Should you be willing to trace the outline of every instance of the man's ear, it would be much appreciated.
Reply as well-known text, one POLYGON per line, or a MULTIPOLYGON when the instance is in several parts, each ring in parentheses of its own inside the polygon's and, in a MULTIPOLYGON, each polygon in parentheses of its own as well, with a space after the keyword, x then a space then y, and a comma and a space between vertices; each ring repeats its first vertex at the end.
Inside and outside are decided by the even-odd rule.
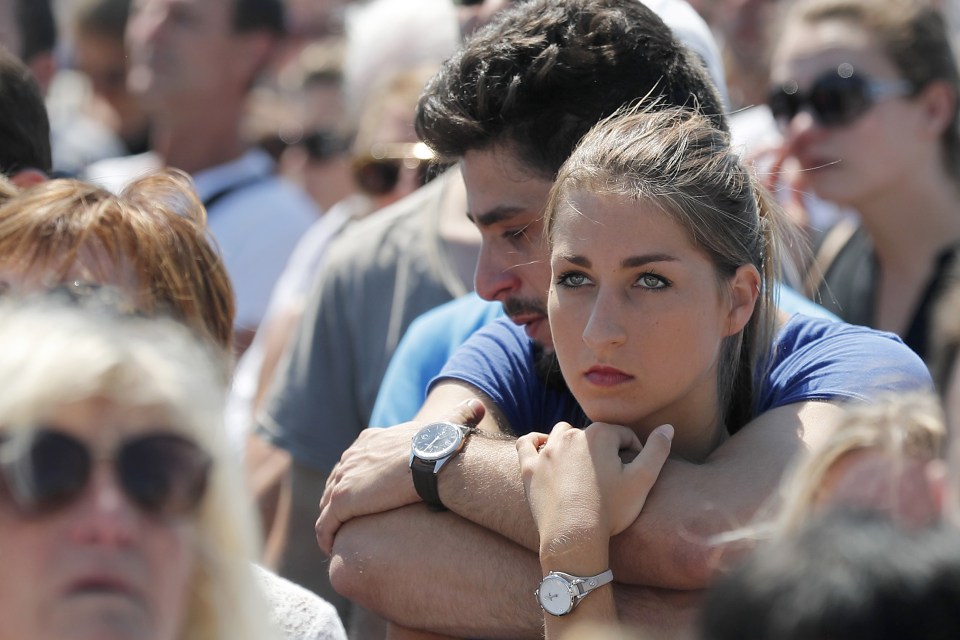
POLYGON ((49 178, 45 173, 37 169, 31 168, 27 168, 19 171, 9 176, 9 180, 17 187, 22 190, 39 183, 47 181, 49 178))
POLYGON ((760 291, 761 278, 757 268, 750 264, 740 265, 734 275, 729 281, 730 310, 727 319, 727 325, 726 336, 734 335, 742 330, 749 321, 754 311, 760 291))

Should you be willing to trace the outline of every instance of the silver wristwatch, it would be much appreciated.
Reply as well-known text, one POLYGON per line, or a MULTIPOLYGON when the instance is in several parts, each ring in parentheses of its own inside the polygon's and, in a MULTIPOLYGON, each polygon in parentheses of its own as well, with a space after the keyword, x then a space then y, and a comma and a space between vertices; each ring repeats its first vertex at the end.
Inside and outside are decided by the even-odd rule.
POLYGON ((541 582, 535 594, 542 609, 549 614, 556 616, 568 615, 586 595, 596 589, 613 581, 613 571, 609 569, 599 574, 589 577, 581 577, 555 571, 551 571, 541 582))

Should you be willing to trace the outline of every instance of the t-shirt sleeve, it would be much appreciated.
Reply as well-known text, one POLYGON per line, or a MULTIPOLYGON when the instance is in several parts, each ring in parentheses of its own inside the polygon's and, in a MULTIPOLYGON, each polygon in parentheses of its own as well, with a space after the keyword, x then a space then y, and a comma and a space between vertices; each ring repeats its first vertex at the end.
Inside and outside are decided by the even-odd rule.
POLYGON ((430 381, 439 374, 450 357, 475 331, 503 315, 500 303, 488 303, 471 293, 429 311, 415 319, 404 335, 391 359, 378 392, 370 421, 370 427, 382 427, 395 425, 411 420, 423 405, 430 381))
POLYGON ((501 318, 476 332, 452 355, 437 377, 430 382, 431 387, 445 379, 454 379, 471 384, 489 397, 501 410, 514 433, 524 433, 533 429, 542 430, 545 426, 540 424, 541 408, 538 399, 542 400, 545 394, 537 388, 541 386, 535 370, 533 344, 522 329, 506 318, 501 318))
POLYGON ((297 461, 320 471, 328 472, 366 424, 354 393, 358 363, 352 348, 356 324, 350 314, 349 275, 332 256, 327 268, 323 269, 319 280, 307 301, 303 318, 293 339, 293 343, 278 366, 271 388, 267 408, 257 417, 258 432, 274 444, 290 452, 297 461))
POLYGON ((922 360, 895 335, 859 326, 796 315, 782 329, 775 344, 774 358, 760 389, 757 413, 796 402, 838 400, 871 401, 894 392, 932 390, 932 382, 929 372, 922 360))
POLYGON ((404 335, 391 359, 380 387, 370 420, 370 427, 387 427, 411 420, 423 405, 429 380, 441 370, 449 354, 444 342, 436 339, 432 324, 415 321, 404 335))

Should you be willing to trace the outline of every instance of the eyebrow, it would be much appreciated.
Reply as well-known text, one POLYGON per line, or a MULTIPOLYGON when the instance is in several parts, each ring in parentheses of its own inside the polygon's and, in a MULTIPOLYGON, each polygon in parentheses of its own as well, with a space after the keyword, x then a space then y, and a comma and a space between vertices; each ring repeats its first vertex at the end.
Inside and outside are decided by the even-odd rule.
POLYGON ((501 205, 479 214, 474 214, 468 211, 466 215, 473 223, 479 227, 486 227, 506 221, 519 215, 527 211, 524 207, 509 205, 501 205))
MULTIPOLYGON (((677 257, 669 254, 661 253, 653 253, 627 257, 621 261, 621 267, 626 268, 632 268, 641 267, 651 263, 664 262, 676 262, 680 260, 677 257)), ((581 267, 588 268, 592 268, 592 263, 587 257, 580 255, 575 255, 557 254, 554 259, 562 260, 581 267)))

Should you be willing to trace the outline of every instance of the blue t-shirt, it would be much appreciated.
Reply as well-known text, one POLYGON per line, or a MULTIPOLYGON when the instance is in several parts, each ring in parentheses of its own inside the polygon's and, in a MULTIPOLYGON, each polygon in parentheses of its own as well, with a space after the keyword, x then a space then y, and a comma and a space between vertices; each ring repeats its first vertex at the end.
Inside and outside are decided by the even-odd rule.
MULTIPOLYGON (((869 400, 894 391, 928 390, 933 387, 930 375, 922 360, 895 335, 859 326, 797 314, 791 317, 779 331, 774 344, 772 361, 767 374, 758 387, 754 416, 784 405, 813 400, 869 400)), ((580 422, 583 416, 569 390, 549 387, 536 372, 534 345, 523 330, 508 319, 502 318, 481 329, 462 345, 431 384, 444 379, 457 379, 473 385, 492 399, 502 411, 516 435, 537 431, 548 431, 559 421, 580 422)))
POLYGON ((422 314, 408 328, 393 354, 381 384, 372 413, 369 427, 387 427, 411 420, 423 405, 429 383, 441 370, 449 358, 475 331, 504 314, 500 302, 485 302, 474 293, 470 293, 422 314))
MULTIPOLYGON (((484 301, 473 292, 424 313, 411 324, 396 349, 381 384, 369 424, 373 427, 390 426, 411 420, 422 406, 430 381, 438 375, 447 361, 461 344, 482 326, 503 315, 502 304, 484 301)), ((779 284, 777 293, 778 309, 787 314, 802 313, 806 315, 839 320, 836 316, 784 285, 779 284)))

